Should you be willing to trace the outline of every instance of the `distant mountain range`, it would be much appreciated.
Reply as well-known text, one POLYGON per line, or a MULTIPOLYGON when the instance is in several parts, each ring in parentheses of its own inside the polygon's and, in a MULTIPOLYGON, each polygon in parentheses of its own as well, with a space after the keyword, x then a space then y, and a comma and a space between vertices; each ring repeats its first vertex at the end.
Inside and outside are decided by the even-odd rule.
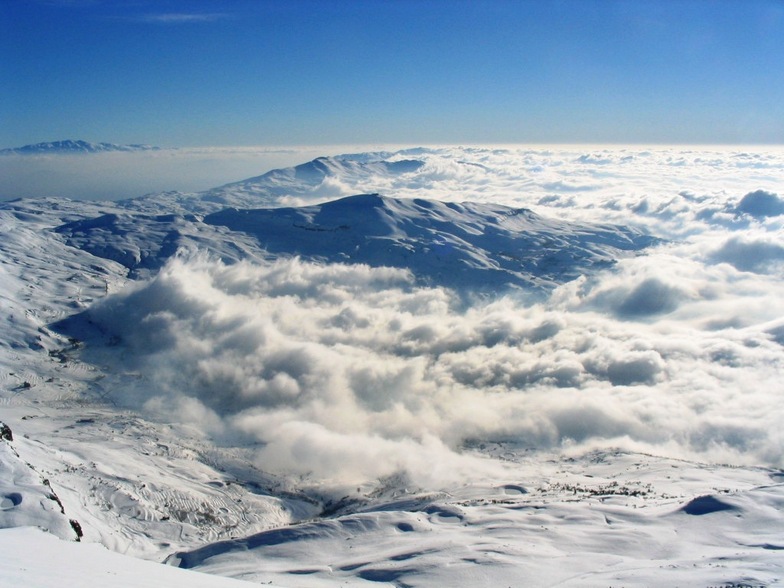
POLYGON ((85 153, 110 152, 125 152, 159 150, 159 147, 141 144, 120 145, 106 142, 93 143, 82 140, 60 140, 62 141, 45 142, 27 145, 15 148, 0 149, 0 155, 10 155, 17 154, 21 155, 36 154, 85 153))

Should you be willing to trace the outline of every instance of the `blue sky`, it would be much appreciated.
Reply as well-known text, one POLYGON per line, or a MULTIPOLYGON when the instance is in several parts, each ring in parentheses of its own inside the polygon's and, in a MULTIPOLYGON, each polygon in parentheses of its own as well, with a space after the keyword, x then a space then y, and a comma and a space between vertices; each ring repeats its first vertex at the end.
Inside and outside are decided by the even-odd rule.
POLYGON ((164 146, 259 145, 490 143, 784 143, 784 2, 777 0, 690 1, 576 0, 530 1, 392 0, 186 1, 139 0, 1 0, 0 13, 0 148, 67 138, 124 143, 145 142, 164 146))

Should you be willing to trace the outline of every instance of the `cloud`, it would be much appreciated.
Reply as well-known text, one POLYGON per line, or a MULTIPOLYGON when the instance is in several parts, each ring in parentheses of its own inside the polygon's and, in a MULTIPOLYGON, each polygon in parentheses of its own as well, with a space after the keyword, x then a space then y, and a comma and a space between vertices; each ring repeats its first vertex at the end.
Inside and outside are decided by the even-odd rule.
POLYGON ((716 263, 727 262, 739 270, 761 273, 773 271, 784 263, 784 246, 766 237, 760 238, 749 238, 741 236, 732 236, 721 247, 710 254, 709 259, 716 263))
POLYGON ((622 358, 616 358, 608 364, 606 372, 609 380, 613 385, 654 384, 657 375, 663 371, 664 363, 658 352, 651 350, 649 351, 631 353, 622 358))
POLYGON ((145 22, 163 24, 182 24, 195 23, 212 22, 225 19, 231 16, 225 13, 151 13, 140 16, 139 20, 145 22))
MULTIPOLYGON (((540 148, 506 147, 403 149, 396 145, 346 146, 193 148, 131 154, 99 154, 83 157, 0 157, 0 197, 34 197, 57 194, 73 198, 110 199, 128 198, 151 192, 205 190, 247 178, 257 177, 271 169, 297 165, 317 157, 366 152, 340 158, 348 163, 321 185, 304 187, 300 181, 256 190, 253 185, 233 186, 227 191, 247 195, 247 205, 303 204, 351 194, 378 193, 395 197, 430 198, 437 200, 487 202, 529 208, 541 213, 543 208, 558 207, 558 215, 567 220, 610 222, 637 225, 662 238, 684 239, 713 225, 742 230, 753 217, 735 212, 739 196, 760 190, 773 195, 780 186, 776 172, 784 168, 784 155, 775 149, 753 152, 722 148, 704 150, 663 148, 644 150, 633 148, 601 151, 595 158, 613 161, 601 164, 578 161, 586 153, 579 147, 540 148), (416 159, 424 164, 404 173, 382 173, 378 161, 394 162, 416 159), (741 165, 748 160, 767 166, 763 177, 758 168, 741 165), (682 166, 671 166, 673 160, 684 162, 682 166), (363 168, 355 163, 372 164, 363 168)), ((135 142, 155 143, 151 138, 134 138, 135 142)), ((766 217, 768 224, 782 217, 766 217)))
POLYGON ((738 204, 735 210, 739 213, 747 214, 753 217, 760 219, 768 217, 778 216, 784 214, 784 201, 776 194, 761 190, 756 190, 745 195, 738 204))
POLYGON ((647 316, 671 312, 677 308, 679 302, 683 297, 683 292, 657 278, 647 278, 625 294, 616 309, 617 314, 623 317, 632 317, 647 316))
POLYGON ((725 461, 781 464, 782 441, 777 432, 784 413, 776 393, 784 363, 784 350, 771 335, 771 323, 784 309, 781 285, 756 283, 754 274, 730 283, 718 266, 670 271, 668 257, 628 261, 594 281, 578 280, 559 288, 548 301, 530 306, 510 295, 468 306, 448 289, 416 287, 407 271, 354 265, 307 263, 294 259, 261 265, 242 263, 228 265, 199 255, 174 259, 153 279, 108 298, 90 310, 90 318, 120 342, 94 361, 117 366, 104 385, 115 402, 159 419, 189 422, 226 443, 258 443, 257 463, 266 470, 350 484, 403 472, 419 485, 431 487, 480 474, 492 465, 464 449, 476 440, 510 441, 538 448, 620 446, 686 457, 720 458, 725 461), (722 329, 714 323, 731 309, 748 314, 722 329), (748 309, 736 306, 741 292, 748 309), (654 277, 657 265, 668 278, 654 277))
POLYGON ((587 185, 571 184, 560 180, 553 182, 545 182, 540 185, 544 190, 560 192, 581 192, 597 190, 600 186, 596 185, 587 185))
POLYGON ((682 269, 669 273, 659 265, 663 261, 670 263, 674 261, 671 257, 663 255, 658 259, 658 265, 647 261, 627 263, 621 263, 620 270, 615 276, 606 279, 600 284, 593 286, 589 295, 585 297, 583 304, 601 311, 610 313, 622 319, 635 320, 653 319, 660 315, 665 315, 674 311, 684 302, 692 298, 693 285, 688 284, 689 279, 685 277, 681 280, 682 269))

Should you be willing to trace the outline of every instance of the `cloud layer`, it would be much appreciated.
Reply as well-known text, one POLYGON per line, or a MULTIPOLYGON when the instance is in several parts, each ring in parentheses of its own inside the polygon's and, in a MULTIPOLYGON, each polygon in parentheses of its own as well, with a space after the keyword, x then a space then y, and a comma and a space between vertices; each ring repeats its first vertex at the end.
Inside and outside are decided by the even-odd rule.
POLYGON ((294 205, 355 194, 378 192, 388 196, 486 202, 527 207, 541 206, 556 207, 571 218, 607 220, 616 216, 628 220, 629 211, 664 222, 693 205, 693 214, 723 210, 726 205, 736 206, 744 195, 760 190, 774 195, 781 192, 781 175, 784 168, 784 152, 779 148, 712 147, 708 148, 633 147, 591 148, 578 146, 527 147, 415 148, 396 153, 401 146, 321 146, 306 147, 217 147, 165 149, 155 152, 96 154, 89 156, 20 156, 0 158, 0 198, 35 197, 58 195, 73 198, 115 200, 157 191, 174 190, 185 192, 207 189, 263 174, 271 169, 301 164, 316 157, 350 153, 349 162, 372 162, 393 154, 390 161, 418 159, 426 163, 415 174, 387 175, 330 176, 310 191, 293 190, 286 202, 294 205))
POLYGON ((203 256, 173 259, 154 280, 109 298, 92 310, 91 317, 122 341, 109 358, 126 371, 108 386, 115 401, 162 419, 191 423, 227 442, 259 442, 258 463, 266 469, 352 483, 405 471, 420 484, 431 485, 491 466, 468 456, 461 449, 477 441, 514 441, 534 448, 616 446, 735 462, 761 462, 782 465, 780 382, 784 353, 775 339, 776 320, 784 310, 782 284, 729 266, 686 263, 672 251, 655 258, 628 260, 590 284, 582 278, 558 289, 546 303, 528 307, 511 296, 465 308, 448 289, 417 288, 406 271, 357 265, 318 265, 291 259, 268 265, 226 265, 203 256))

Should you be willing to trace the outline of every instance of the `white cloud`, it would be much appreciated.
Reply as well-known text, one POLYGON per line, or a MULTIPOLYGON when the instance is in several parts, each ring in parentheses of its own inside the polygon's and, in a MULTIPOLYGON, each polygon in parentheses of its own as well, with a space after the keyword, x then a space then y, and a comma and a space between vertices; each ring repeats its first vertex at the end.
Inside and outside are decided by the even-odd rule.
POLYGON ((224 19, 231 17, 225 13, 150 13, 139 17, 141 21, 153 23, 172 24, 211 22, 224 19))
POLYGON ((258 267, 245 262, 230 266, 202 257, 174 260, 152 281, 112 297, 93 309, 91 317, 123 340, 110 359, 134 375, 115 378, 113 400, 161 418, 188 421, 227 441, 240 438, 261 443, 258 458, 261 467, 352 483, 405 470, 420 485, 439 484, 430 463, 450 464, 463 473, 481 466, 460 451, 464 443, 478 439, 515 440, 533 447, 617 445, 671 454, 781 464, 782 440, 777 432, 784 413, 776 393, 784 364, 784 349, 769 335, 770 323, 784 312, 782 285, 755 274, 734 273, 730 282, 718 266, 693 266, 672 272, 679 262, 670 254, 628 261, 591 283, 577 280, 562 287, 546 303, 529 306, 509 296, 465 308, 447 289, 417 288, 406 271, 362 266, 309 264, 295 259, 258 267), (729 320, 728 307, 738 314, 729 326, 717 327, 716 320, 729 320))
POLYGON ((719 263, 723 262, 730 264, 739 270, 763 273, 774 271, 780 268, 784 261, 784 247, 779 239, 775 239, 765 236, 754 238, 743 236, 732 236, 721 247, 710 254, 709 260, 719 263))
POLYGON ((736 212, 747 214, 756 218, 762 218, 774 216, 778 216, 784 214, 784 199, 782 199, 776 194, 761 190, 757 190, 747 194, 741 199, 736 208, 736 212))

